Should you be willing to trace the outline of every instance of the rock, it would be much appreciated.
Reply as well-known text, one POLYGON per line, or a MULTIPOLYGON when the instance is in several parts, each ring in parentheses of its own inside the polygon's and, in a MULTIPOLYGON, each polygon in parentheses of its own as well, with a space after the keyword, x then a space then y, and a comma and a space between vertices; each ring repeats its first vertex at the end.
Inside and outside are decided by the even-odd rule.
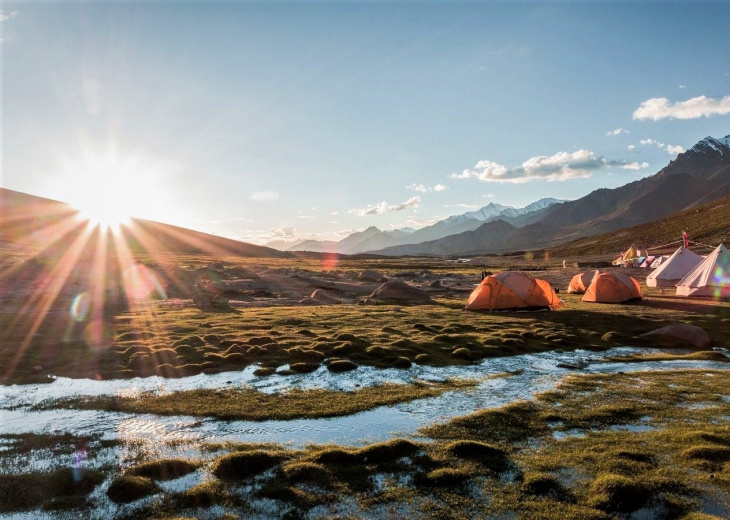
POLYGON ((358 280, 363 281, 372 281, 376 282, 385 281, 383 276, 380 272, 370 269, 362 271, 358 277, 358 280))
POLYGON ((302 298, 301 294, 295 291, 283 291, 279 296, 279 298, 288 299, 293 299, 298 300, 302 298))
POLYGON ((229 298, 224 296, 212 296, 208 294, 204 293, 198 293, 193 295, 192 299, 195 305, 202 309, 209 309, 213 307, 224 307, 229 303, 229 298))
POLYGON ((426 301, 430 301, 430 297, 423 291, 417 288, 411 286, 404 282, 396 280, 392 280, 385 283, 375 290, 370 296, 371 298, 382 299, 391 299, 417 301, 425 302, 426 301))
POLYGON ((693 325, 681 323, 675 323, 647 333, 639 335, 640 338, 667 337, 691 344, 694 348, 702 349, 707 348, 711 345, 712 341, 706 332, 700 327, 693 325))
POLYGON ((316 289, 309 297, 319 303, 326 304, 333 304, 340 303, 340 301, 334 298, 327 293, 321 289, 316 289))
POLYGON ((429 287, 436 288, 442 288, 443 286, 441 282, 441 280, 434 280, 429 283, 429 287))

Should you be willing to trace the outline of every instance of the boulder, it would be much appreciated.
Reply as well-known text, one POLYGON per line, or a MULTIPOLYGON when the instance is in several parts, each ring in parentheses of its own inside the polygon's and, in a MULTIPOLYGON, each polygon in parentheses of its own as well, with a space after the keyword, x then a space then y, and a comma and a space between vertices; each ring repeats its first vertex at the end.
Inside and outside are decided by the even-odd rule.
POLYGON ((362 271, 358 277, 358 280, 363 281, 372 281, 377 282, 384 281, 384 278, 382 274, 376 270, 370 269, 362 271))
POLYGON ((434 280, 429 283, 429 287, 434 288, 442 288, 443 286, 440 280, 436 279, 438 280, 434 280))
POLYGON ((340 303, 340 301, 334 298, 321 289, 316 289, 310 296, 310 298, 320 303, 331 304, 340 303))
POLYGON ((293 299, 298 300, 302 298, 302 296, 299 292, 293 291, 283 291, 279 296, 279 298, 288 299, 293 299))
POLYGON ((697 326, 683 323, 675 323, 641 335, 638 337, 650 339, 666 337, 686 343, 688 343, 694 347, 700 349, 708 348, 712 343, 711 339, 703 329, 697 326))
POLYGON ((408 300, 413 301, 430 301, 430 297, 423 291, 417 288, 411 286, 404 282, 397 280, 391 280, 378 287, 370 296, 371 298, 382 299, 408 300))

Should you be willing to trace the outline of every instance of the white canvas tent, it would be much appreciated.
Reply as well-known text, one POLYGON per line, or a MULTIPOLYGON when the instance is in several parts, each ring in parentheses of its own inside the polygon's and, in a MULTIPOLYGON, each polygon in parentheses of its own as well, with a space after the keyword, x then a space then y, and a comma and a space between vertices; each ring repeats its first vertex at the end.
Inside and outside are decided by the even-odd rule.
POLYGON ((676 294, 680 296, 705 296, 723 298, 730 297, 730 253, 723 243, 721 244, 710 254, 694 269, 681 280, 677 285, 677 290, 676 294))
POLYGON ((651 272, 646 278, 646 285, 649 287, 664 287, 675 286, 691 271, 701 263, 705 259, 683 246, 680 246, 666 261, 662 262, 660 266, 651 272))

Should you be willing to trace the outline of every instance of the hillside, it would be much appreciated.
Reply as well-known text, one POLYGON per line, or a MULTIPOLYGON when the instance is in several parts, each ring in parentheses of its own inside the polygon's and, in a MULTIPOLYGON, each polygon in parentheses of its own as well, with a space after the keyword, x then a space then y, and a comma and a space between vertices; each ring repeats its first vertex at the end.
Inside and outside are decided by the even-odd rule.
MULTIPOLYGON (((68 204, 11 190, 0 188, 0 246, 24 254, 42 254, 47 257, 61 258, 75 243, 81 244, 74 254, 82 256, 93 254, 99 239, 99 230, 90 230, 86 221, 80 219, 78 211, 68 204)), ((166 252, 188 254, 208 253, 257 257, 292 257, 290 253, 212 235, 175 226, 142 219, 133 219, 120 229, 121 240, 131 252, 166 252)), ((110 250, 114 247, 111 241, 106 241, 110 250)))
MULTIPOLYGON (((548 249, 550 256, 566 256, 570 257, 616 253, 625 250, 633 244, 640 249, 650 248, 681 240, 682 231, 686 231, 691 241, 714 246, 722 242, 728 243, 730 239, 730 195, 700 206, 688 209, 672 215, 640 225, 576 240, 548 249)), ((670 246, 668 250, 675 250, 677 246, 670 246)))

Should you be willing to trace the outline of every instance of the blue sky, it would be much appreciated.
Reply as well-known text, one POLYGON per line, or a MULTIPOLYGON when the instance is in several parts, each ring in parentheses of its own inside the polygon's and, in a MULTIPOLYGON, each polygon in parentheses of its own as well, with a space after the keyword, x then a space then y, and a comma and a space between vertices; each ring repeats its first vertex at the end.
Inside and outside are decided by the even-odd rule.
POLYGON ((730 7, 727 3, 675 2, 514 2, 175 2, 4 2, 2 6, 2 167, 0 183, 4 187, 78 204, 117 205, 134 215, 259 243, 276 238, 338 238, 373 224, 383 229, 416 227, 493 202, 521 207, 543 197, 574 199, 602 187, 614 188, 655 172, 703 137, 730 135, 730 7))

